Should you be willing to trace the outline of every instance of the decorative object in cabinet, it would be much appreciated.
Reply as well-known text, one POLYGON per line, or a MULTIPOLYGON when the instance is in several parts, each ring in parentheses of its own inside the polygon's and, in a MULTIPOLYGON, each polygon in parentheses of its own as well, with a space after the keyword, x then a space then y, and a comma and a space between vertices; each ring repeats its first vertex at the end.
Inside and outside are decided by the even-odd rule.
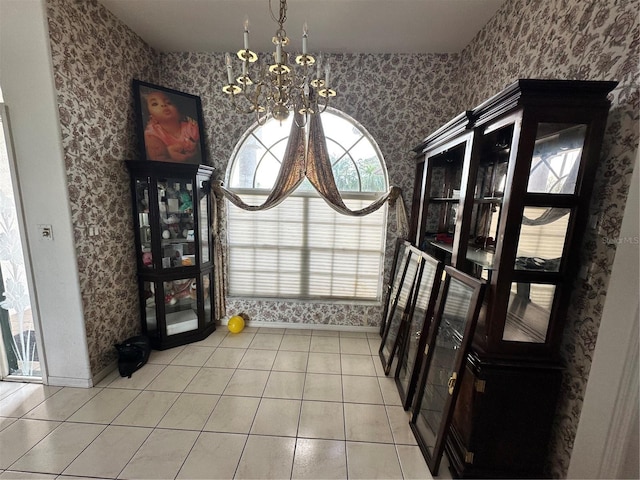
POLYGON ((215 318, 213 306, 213 268, 211 246, 210 182, 214 169, 203 165, 140 161, 128 161, 127 166, 131 174, 140 294, 142 330, 150 339, 152 347, 160 350, 203 339, 215 330, 215 318))
POLYGON ((471 348, 475 375, 487 375, 482 392, 464 387, 457 404, 446 445, 454 476, 541 477, 546 459, 546 448, 558 393, 557 382, 561 375, 560 346, 574 282, 579 274, 580 243, 587 228, 592 228, 589 205, 610 103, 607 96, 617 82, 521 79, 474 109, 459 116, 429 136, 414 149, 417 155, 415 191, 413 195, 411 241, 459 270, 488 282, 471 348), (520 375, 518 383, 544 378, 550 387, 531 390, 514 381, 520 375), (480 444, 492 444, 498 451, 490 455, 480 444), (526 445, 509 439, 528 438, 532 443, 526 445), (511 395, 495 393, 507 390, 511 384, 515 387, 511 395), (512 419, 507 425, 500 420, 499 415, 512 419), (455 223, 451 221, 455 204, 455 223), (519 458, 518 465, 508 459, 519 458))

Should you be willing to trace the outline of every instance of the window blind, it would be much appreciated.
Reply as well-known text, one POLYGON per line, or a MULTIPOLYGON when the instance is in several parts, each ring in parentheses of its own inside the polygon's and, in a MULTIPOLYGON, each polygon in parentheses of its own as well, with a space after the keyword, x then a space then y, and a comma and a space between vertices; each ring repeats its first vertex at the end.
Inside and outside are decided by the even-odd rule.
MULTIPOLYGON (((386 217, 386 206, 369 215, 358 217, 344 216, 333 210, 315 192, 297 192, 275 208, 258 212, 248 212, 232 205, 228 205, 229 296, 257 298, 324 299, 359 301, 377 301, 381 300, 384 248, 385 241, 383 225, 386 217)), ((354 209, 364 208, 376 198, 375 194, 354 193, 345 196, 344 200, 348 207, 354 209)), ((237 192, 248 204, 262 204, 268 193, 244 193, 238 188, 237 192)))

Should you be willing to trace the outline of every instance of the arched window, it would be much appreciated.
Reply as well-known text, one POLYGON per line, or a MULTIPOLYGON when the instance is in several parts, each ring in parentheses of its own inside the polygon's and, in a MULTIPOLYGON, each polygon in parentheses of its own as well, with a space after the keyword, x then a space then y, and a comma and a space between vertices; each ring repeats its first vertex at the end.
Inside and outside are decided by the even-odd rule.
MULTIPOLYGON (((344 216, 332 209, 317 193, 306 178, 298 189, 277 207, 257 212, 246 211, 229 204, 227 210, 229 295, 240 297, 294 299, 338 299, 362 301, 380 301, 387 212, 386 205, 372 214, 360 217, 344 216)), ((335 180, 346 206, 354 210, 364 208, 388 190, 387 172, 382 156, 374 140, 357 122, 335 109, 328 109, 321 116, 335 180)), ((234 150, 227 172, 226 186, 250 205, 263 204, 273 186, 284 155, 293 115, 283 124, 271 119, 261 126, 256 124, 247 131, 234 150)))

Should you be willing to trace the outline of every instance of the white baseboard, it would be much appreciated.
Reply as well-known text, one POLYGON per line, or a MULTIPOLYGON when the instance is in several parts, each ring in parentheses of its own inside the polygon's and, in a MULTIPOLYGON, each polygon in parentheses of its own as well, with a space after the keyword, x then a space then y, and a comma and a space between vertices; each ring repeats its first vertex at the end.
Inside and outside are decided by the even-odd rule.
POLYGON ((84 388, 92 388, 93 384, 92 380, 88 378, 87 379, 77 378, 64 377, 48 376, 47 381, 47 386, 73 387, 84 388))
MULTIPOLYGON (((261 328, 283 328, 290 329, 313 330, 325 330, 351 332, 374 333, 379 333, 379 327, 375 326, 358 326, 342 325, 320 324, 297 323, 279 322, 250 321, 246 323, 246 327, 261 328)), ((228 319, 223 319, 219 322, 222 326, 226 326, 228 322, 228 319)))
POLYGON ((101 381, 118 368, 118 362, 119 361, 115 360, 105 367, 99 372, 93 376, 93 385, 97 385, 101 381))

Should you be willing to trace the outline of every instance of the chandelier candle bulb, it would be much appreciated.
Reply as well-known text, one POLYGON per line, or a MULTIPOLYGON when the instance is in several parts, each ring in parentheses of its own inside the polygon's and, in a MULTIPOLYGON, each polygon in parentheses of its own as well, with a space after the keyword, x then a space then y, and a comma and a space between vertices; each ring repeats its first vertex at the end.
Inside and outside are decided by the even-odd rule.
POLYGON ((325 66, 325 88, 329 88, 330 70, 330 65, 327 61, 327 63, 325 66))
POLYGON ((303 55, 307 55, 307 48, 308 28, 306 21, 303 25, 302 47, 302 51, 303 55))
POLYGON ((249 50, 249 21, 248 17, 246 17, 244 23, 244 48, 245 50, 249 50))
POLYGON ((278 40, 278 42, 276 45, 276 62, 277 64, 281 64, 282 62, 281 63, 282 51, 281 44, 278 40))
POLYGON ((225 53, 225 61, 227 70, 228 82, 229 84, 233 84, 233 76, 231 63, 231 59, 229 53, 225 53))

